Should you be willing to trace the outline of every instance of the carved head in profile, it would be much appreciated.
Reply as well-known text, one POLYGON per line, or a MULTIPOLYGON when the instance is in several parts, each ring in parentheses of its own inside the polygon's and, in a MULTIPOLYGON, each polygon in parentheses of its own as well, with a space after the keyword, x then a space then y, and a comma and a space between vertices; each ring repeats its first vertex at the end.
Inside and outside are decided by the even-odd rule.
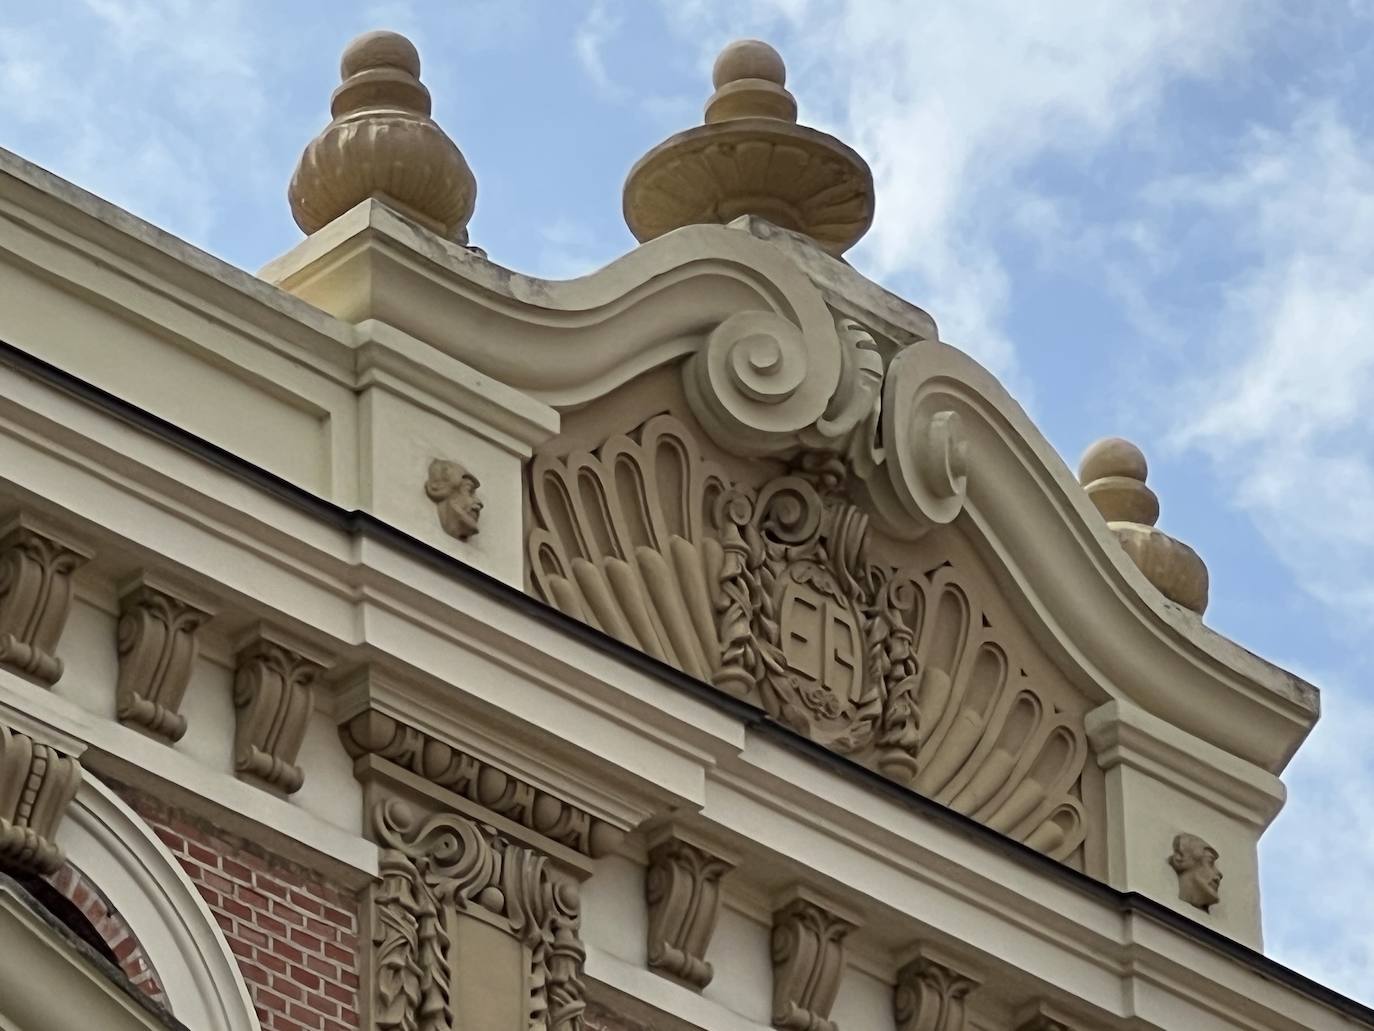
POLYGON ((1223 875, 1217 867, 1219 853, 1200 837, 1187 833, 1177 835, 1173 842, 1173 851, 1169 859, 1170 865, 1178 875, 1180 900, 1206 911, 1219 902, 1220 885, 1223 875))
POLYGON ((430 464, 425 489, 427 497, 435 503, 440 523, 444 531, 459 540, 467 540, 478 532, 478 522, 484 504, 475 494, 481 482, 460 464, 449 459, 434 459, 430 464))

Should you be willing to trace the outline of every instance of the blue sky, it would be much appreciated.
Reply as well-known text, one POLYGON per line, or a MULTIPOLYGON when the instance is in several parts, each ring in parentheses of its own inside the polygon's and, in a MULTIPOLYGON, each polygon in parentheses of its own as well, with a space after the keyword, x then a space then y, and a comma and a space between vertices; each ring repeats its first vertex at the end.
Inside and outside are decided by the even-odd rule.
POLYGON ((301 146, 324 124, 342 45, 361 30, 388 26, 417 41, 438 119, 464 150, 480 184, 472 237, 501 265, 552 278, 584 273, 631 248, 620 214, 620 187, 632 161, 665 136, 699 121, 714 53, 734 36, 761 35, 782 50, 803 121, 835 132, 869 158, 877 176, 877 224, 849 257, 860 270, 933 312, 947 338, 1001 374, 1071 466, 1093 438, 1120 433, 1145 447, 1167 530, 1199 549, 1213 576, 1208 624, 1322 687, 1326 717, 1286 774, 1291 801, 1263 844, 1267 947, 1280 961, 1374 1004, 1374 698, 1369 641, 1374 612, 1374 440, 1366 424, 1374 391, 1374 3, 1158 0, 920 2, 916 0, 291 0, 3 0, 0 4, 0 143, 231 262, 252 270, 297 242, 284 191, 301 146))

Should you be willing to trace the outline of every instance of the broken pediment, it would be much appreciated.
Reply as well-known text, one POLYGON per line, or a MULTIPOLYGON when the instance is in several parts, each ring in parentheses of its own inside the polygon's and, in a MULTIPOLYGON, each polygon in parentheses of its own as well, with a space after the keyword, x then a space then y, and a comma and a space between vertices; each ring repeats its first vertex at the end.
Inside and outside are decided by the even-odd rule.
MULTIPOLYGON (((606 418, 585 411, 568 417, 568 430, 530 464, 528 559, 532 589, 553 606, 767 713, 799 733, 1056 859, 1090 870, 1099 864, 1101 773, 1089 760, 1083 716, 1097 704, 1069 686, 1000 601, 997 587, 956 527, 942 527, 914 542, 893 539, 874 528, 868 511, 854 500, 848 466, 835 452, 802 451, 786 459, 739 461, 709 441, 689 414, 654 414, 628 429, 604 430, 606 418)), ((634 411, 636 402, 628 396, 605 410, 634 411)))

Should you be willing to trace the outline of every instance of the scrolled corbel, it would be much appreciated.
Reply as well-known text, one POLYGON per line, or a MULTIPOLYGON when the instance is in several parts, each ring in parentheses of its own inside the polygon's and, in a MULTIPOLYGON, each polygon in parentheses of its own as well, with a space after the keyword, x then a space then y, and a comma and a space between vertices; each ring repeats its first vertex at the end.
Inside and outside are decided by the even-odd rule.
POLYGON ((728 317, 712 330, 701 350, 684 365, 684 388, 695 415, 719 445, 738 455, 777 455, 797 447, 801 434, 823 416, 834 395, 841 371, 840 349, 834 340, 817 340, 784 316, 772 311, 740 311, 728 317))
POLYGON ((718 918, 721 880, 734 866, 732 860, 716 855, 671 829, 650 848, 646 885, 646 898, 649 909, 647 960, 651 969, 699 990, 705 988, 713 978, 713 967, 705 958, 718 918))

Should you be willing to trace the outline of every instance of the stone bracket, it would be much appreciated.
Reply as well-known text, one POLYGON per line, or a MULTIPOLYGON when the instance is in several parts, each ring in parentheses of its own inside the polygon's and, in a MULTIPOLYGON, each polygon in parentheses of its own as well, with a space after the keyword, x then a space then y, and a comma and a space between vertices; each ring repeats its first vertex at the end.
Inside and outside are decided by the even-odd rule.
POLYGON ((713 976, 713 967, 705 958, 719 915, 721 879, 736 865, 733 858, 727 859, 690 839, 682 829, 669 825, 650 839, 646 894, 649 911, 647 949, 647 961, 650 969, 698 990, 707 987, 713 976))

